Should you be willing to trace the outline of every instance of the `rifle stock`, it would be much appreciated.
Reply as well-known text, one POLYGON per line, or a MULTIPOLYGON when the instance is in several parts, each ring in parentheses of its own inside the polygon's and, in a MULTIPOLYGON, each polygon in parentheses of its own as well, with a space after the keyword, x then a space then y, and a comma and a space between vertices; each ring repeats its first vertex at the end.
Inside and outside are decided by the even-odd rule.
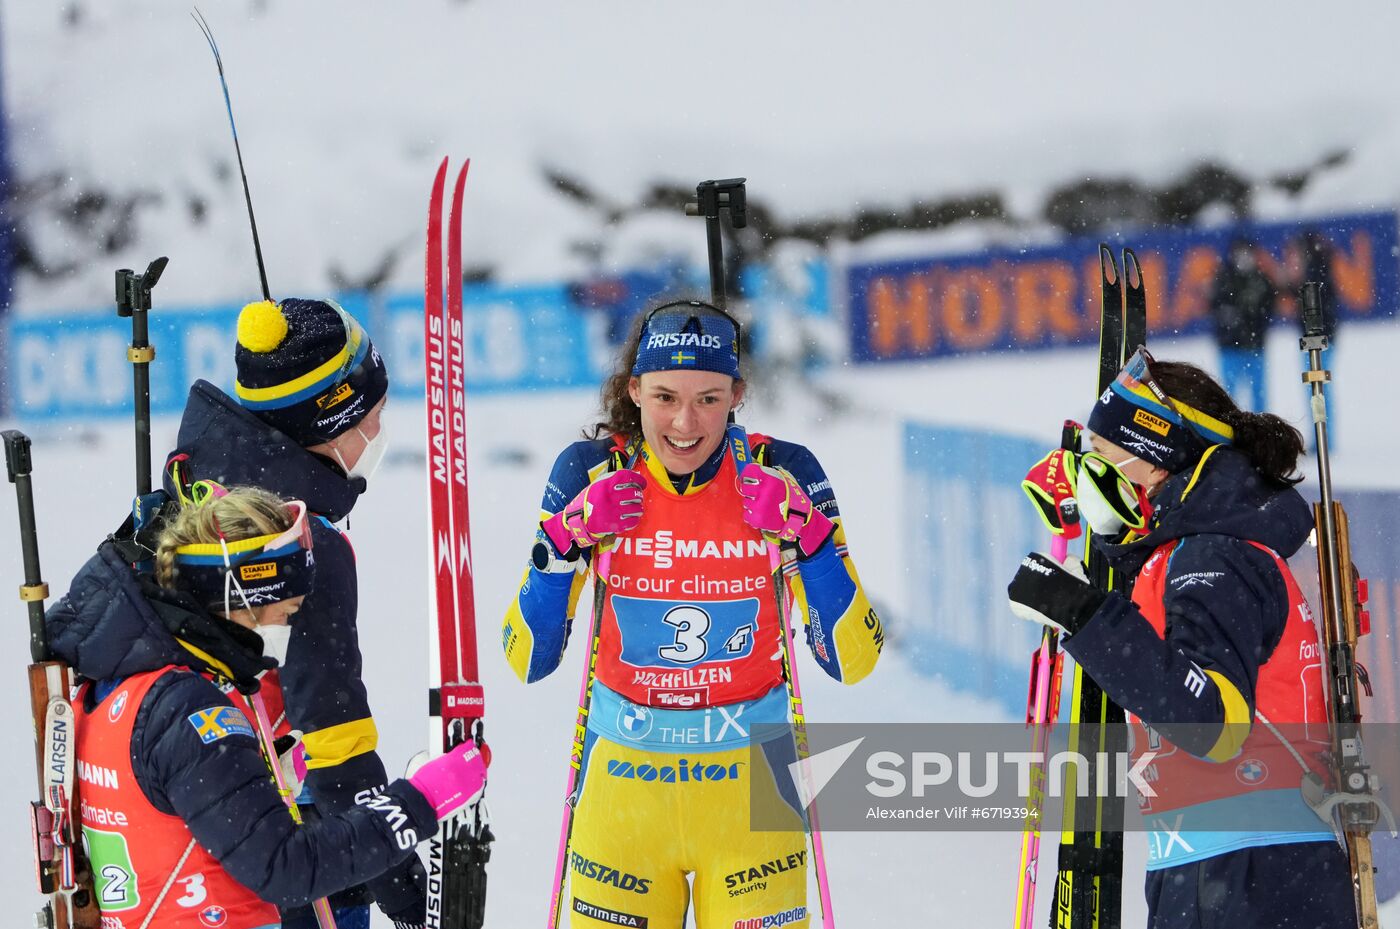
POLYGON ((98 929, 101 919, 95 896, 90 865, 82 845, 76 774, 75 714, 70 700, 74 683, 72 669, 50 655, 44 623, 44 603, 48 596, 48 585, 42 580, 38 552, 31 479, 30 439, 22 433, 12 430, 3 432, 8 478, 16 487, 24 573, 20 596, 28 611, 32 662, 28 667, 39 800, 30 803, 31 825, 39 890, 49 898, 36 917, 35 925, 47 929, 98 929))
POLYGON ((1377 795, 1379 784, 1366 759, 1361 729, 1360 694, 1371 693, 1366 671, 1356 660, 1357 639, 1367 632, 1366 587, 1352 561, 1347 514, 1333 494, 1328 436, 1327 400, 1324 385, 1331 381, 1331 372, 1323 367, 1322 354, 1329 346, 1321 305, 1322 285, 1308 281, 1301 290, 1303 330, 1299 348, 1308 354, 1302 381, 1309 386, 1318 468, 1320 500, 1314 507, 1321 601, 1321 638, 1328 705, 1330 784, 1304 782, 1304 795, 1320 817, 1332 824, 1348 850, 1358 929, 1379 929, 1370 833, 1383 815, 1394 832, 1394 818, 1377 795))

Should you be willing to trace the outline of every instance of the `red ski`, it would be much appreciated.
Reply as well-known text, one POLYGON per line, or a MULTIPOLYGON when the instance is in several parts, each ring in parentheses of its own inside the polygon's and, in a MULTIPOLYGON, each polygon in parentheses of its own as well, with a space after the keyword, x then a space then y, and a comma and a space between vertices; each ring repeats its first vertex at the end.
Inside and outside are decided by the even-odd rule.
MULTIPOLYGON (((489 762, 489 751, 484 741, 484 691, 479 681, 475 633, 474 594, 470 550, 466 452, 461 239, 462 200, 470 161, 464 162, 456 178, 448 223, 446 276, 443 271, 442 213, 448 158, 444 158, 435 176, 430 200, 425 271, 425 375, 427 426, 427 468, 436 636, 430 636, 431 668, 436 673, 428 694, 432 720, 431 753, 440 754, 469 739, 476 741, 489 762)), ((484 919, 486 884, 485 866, 493 839, 484 800, 457 817, 444 821, 430 845, 429 866, 428 926, 443 929, 480 929, 484 919)))

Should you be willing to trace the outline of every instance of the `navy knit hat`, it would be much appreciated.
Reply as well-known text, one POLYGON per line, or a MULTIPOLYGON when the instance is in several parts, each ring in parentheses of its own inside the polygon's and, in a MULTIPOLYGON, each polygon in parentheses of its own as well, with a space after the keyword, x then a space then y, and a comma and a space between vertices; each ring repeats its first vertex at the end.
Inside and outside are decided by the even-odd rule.
POLYGON ((737 322, 732 317, 715 307, 695 300, 662 305, 648 313, 641 330, 636 361, 632 371, 633 376, 651 372, 674 370, 695 370, 715 372, 739 379, 739 331, 737 322))
POLYGON ((338 305, 330 301, 292 298, 276 304, 266 300, 244 306, 238 321, 238 342, 235 353, 237 373, 235 391, 239 403, 304 447, 324 443, 355 426, 387 394, 388 380, 384 363, 363 328, 338 305))

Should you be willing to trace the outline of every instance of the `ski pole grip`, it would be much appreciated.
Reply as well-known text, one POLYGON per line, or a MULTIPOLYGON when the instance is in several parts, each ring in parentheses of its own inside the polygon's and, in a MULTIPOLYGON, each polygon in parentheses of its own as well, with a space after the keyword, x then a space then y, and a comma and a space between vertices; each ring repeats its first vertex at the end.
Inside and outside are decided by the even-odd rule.
POLYGON ((17 430, 5 430, 3 434, 3 438, 8 478, 11 483, 15 483, 18 478, 29 475, 32 469, 31 448, 31 441, 28 436, 17 430))
POLYGON ((1305 336, 1313 337, 1322 335, 1324 331, 1321 303, 1322 283, 1309 281, 1303 284, 1301 290, 1302 318, 1305 336))
POLYGON ((122 317, 130 317, 136 312, 151 310, 151 292, 157 284, 168 262, 168 258, 163 256, 151 261, 145 272, 139 275, 130 269, 120 269, 115 272, 117 314, 122 317))

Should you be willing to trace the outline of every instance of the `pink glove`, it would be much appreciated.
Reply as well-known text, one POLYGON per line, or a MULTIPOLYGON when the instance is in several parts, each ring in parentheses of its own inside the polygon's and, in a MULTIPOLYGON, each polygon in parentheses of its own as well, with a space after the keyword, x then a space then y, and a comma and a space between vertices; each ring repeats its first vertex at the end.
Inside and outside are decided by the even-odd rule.
POLYGON ((479 794, 485 783, 487 770, 486 763, 475 743, 467 740, 449 752, 424 764, 408 777, 409 782, 424 795, 440 820, 447 818, 479 794))
POLYGON ((541 527, 560 554, 567 555, 576 546, 581 549, 594 545, 605 535, 627 532, 636 527, 642 515, 643 476, 634 470, 623 469, 600 476, 580 492, 562 511, 542 521, 541 527))
POLYGON ((834 532, 834 525, 830 519, 816 509, 796 480, 785 471, 762 466, 751 461, 741 472, 739 490, 743 498, 745 521, 751 526, 786 542, 795 542, 802 557, 811 557, 834 532))

